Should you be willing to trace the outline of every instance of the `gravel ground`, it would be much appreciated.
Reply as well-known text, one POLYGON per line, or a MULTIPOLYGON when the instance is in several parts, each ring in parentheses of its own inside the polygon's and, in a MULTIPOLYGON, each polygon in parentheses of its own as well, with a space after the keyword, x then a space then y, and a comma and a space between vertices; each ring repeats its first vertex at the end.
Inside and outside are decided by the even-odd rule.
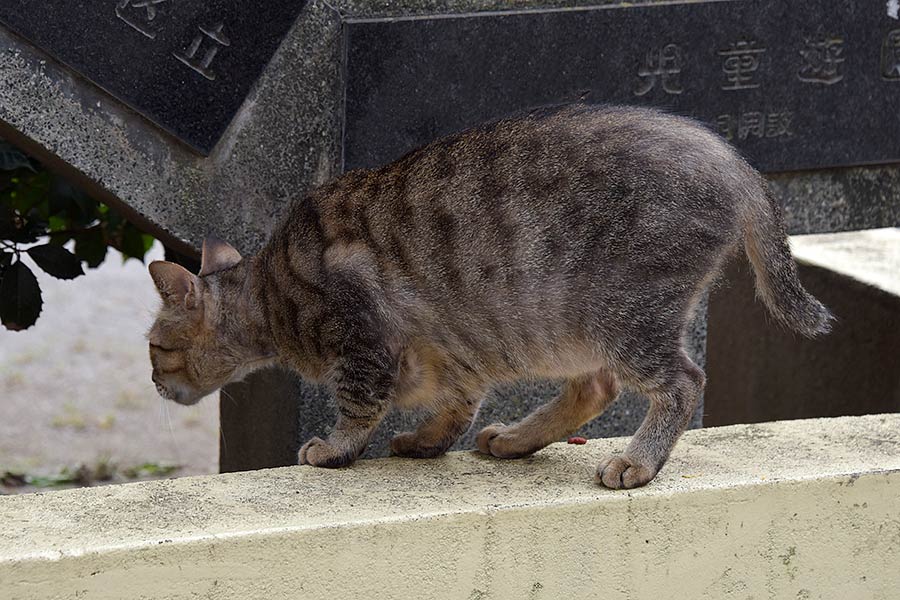
MULTIPOLYGON (((11 332, 0 327, 0 478, 8 471, 37 476, 57 475, 61 469, 113 464, 120 470, 146 463, 180 466, 175 475, 202 474, 217 472, 219 426, 217 396, 210 396, 194 407, 183 407, 160 399, 150 379, 151 371, 144 335, 150 325, 159 300, 144 265, 133 259, 123 265, 121 255, 112 249, 101 268, 88 270, 86 275, 70 281, 58 281, 35 268, 44 297, 43 311, 36 325, 24 332, 11 332)), ((0 492, 30 491, 32 487, 12 488, 0 485, 0 492)), ((162 248, 156 245, 147 260, 162 258, 162 248)))

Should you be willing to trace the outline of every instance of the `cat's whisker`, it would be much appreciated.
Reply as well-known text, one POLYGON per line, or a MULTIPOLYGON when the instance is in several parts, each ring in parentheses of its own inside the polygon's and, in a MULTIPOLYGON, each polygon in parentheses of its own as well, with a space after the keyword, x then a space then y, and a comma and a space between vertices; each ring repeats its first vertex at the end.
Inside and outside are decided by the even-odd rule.
MULTIPOLYGON (((219 419, 219 425, 218 423, 219 433, 219 437, 222 450, 227 454, 228 450, 227 441, 224 431, 222 427, 221 419, 219 419)), ((221 396, 224 397, 235 405, 237 405, 237 400, 226 390, 223 387, 220 391, 221 396)))
POLYGON ((220 393, 236 406, 239 402, 228 392, 223 388, 220 391, 220 393))
POLYGON ((226 455, 228 451, 227 441, 220 419, 218 428, 219 430, 219 438, 222 449, 226 455))
POLYGON ((168 401, 160 397, 157 412, 157 430, 161 432, 169 428, 170 435, 171 437, 171 424, 168 417, 168 401))
POLYGON ((174 450, 177 464, 181 462, 179 447, 177 439, 175 435, 171 420, 171 416, 168 402, 164 402, 164 408, 166 420, 167 425, 172 444, 174 450))

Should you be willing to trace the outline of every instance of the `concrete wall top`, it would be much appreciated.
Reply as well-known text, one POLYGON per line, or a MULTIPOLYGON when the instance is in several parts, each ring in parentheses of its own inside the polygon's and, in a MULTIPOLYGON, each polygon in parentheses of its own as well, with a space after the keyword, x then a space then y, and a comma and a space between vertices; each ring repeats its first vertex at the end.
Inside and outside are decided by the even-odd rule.
POLYGON ((790 241, 794 257, 802 263, 827 269, 900 297, 900 228, 885 228, 863 231, 793 236, 790 241))
POLYGON ((654 481, 646 487, 624 492, 605 491, 592 482, 592 472, 603 455, 624 450, 627 438, 596 439, 581 447, 558 443, 525 460, 501 460, 471 452, 456 452, 439 459, 423 460, 393 458, 364 460, 347 469, 329 470, 304 466, 0 497, 0 565, 11 561, 40 558, 55 559, 137 545, 189 542, 200 537, 251 534, 269 529, 353 526, 379 521, 414 520, 455 513, 500 510, 522 507, 586 502, 599 504, 626 502, 645 497, 663 497, 713 490, 824 478, 852 481, 861 474, 900 470, 900 414, 763 423, 686 431, 668 463, 654 481))
MULTIPOLYGON (((463 451, 435 460, 376 459, 340 471, 295 467, 0 498, 0 589, 16 598, 59 597, 83 588, 85 597, 185 597, 199 589, 211 590, 209 597, 233 597, 224 591, 278 589, 266 573, 304 571, 306 590, 361 590, 369 584, 346 575, 368 560, 387 561, 395 573, 369 574, 383 586, 381 598, 401 584, 399 574, 417 572, 427 562, 435 572, 428 577, 486 577, 484 569, 499 568, 466 562, 495 551, 496 563, 518 562, 519 567, 582 548, 581 553, 629 554, 631 560, 658 566, 692 551, 696 557, 709 552, 700 536, 679 537, 681 528, 704 531, 720 543, 739 543, 744 553, 774 552, 756 547, 772 526, 788 537, 785 566, 797 552, 812 552, 808 546, 831 526, 852 528, 853 544, 830 540, 837 552, 890 563, 900 552, 900 456, 900 414, 742 425, 686 432, 668 464, 648 487, 616 493, 593 485, 590 476, 601 455, 625 448, 625 438, 591 440, 586 446, 553 445, 527 460, 502 461, 463 451), (487 546, 467 551, 470 535, 481 546, 484 522, 496 524, 516 514, 516 525, 533 531, 550 525, 570 548, 540 544, 511 557, 487 546), (715 511, 741 511, 740 531, 718 527, 715 511), (323 550, 324 538, 349 536, 359 543, 323 550), (253 549, 238 565, 228 553, 232 545, 250 544, 253 549), (435 561, 426 552, 413 564, 401 563, 408 549, 421 552, 426 539, 435 561), (444 561, 451 573, 437 576, 444 561), (580 522, 573 513, 593 515, 580 522)), ((420 597, 467 597, 469 581, 454 589, 424 591, 420 597)), ((584 570, 567 574, 564 568, 558 575, 601 582, 605 575, 584 570)), ((870 585, 885 581, 873 562, 870 585)), ((714 574, 686 573, 683 577, 711 580, 714 574)), ((478 597, 520 597, 503 592, 478 597)), ((856 576, 851 564, 840 577, 856 576)), ((777 554, 768 557, 781 565, 777 554)))

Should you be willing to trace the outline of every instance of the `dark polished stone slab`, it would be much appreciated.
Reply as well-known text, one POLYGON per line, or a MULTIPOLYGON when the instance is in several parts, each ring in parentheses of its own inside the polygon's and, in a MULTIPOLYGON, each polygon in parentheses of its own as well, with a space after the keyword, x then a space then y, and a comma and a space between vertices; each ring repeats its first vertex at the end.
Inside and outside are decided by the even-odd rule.
POLYGON ((891 162, 900 159, 900 24, 888 15, 884 2, 849 0, 808 0, 802 3, 779 0, 750 0, 457 15, 450 16, 352 20, 346 25, 347 79, 344 163, 347 169, 382 164, 438 136, 524 108, 582 98, 589 101, 657 105, 702 119, 735 143, 756 166, 768 172, 891 162))
POLYGON ((264 2, 152 0, 4 0, 0 4, 0 22, 144 115, 201 153, 208 154, 220 137, 305 4, 306 0, 268 0, 264 2))

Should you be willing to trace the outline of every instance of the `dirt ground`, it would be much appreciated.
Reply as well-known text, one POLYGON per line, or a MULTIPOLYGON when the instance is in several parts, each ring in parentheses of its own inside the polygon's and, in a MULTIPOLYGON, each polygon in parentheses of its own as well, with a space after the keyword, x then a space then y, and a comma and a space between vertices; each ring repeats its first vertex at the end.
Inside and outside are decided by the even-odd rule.
MULTIPOLYGON (((187 475, 217 472, 219 416, 216 396, 210 396, 194 407, 185 407, 160 399, 150 379, 151 371, 144 337, 159 301, 145 266, 132 259, 123 265, 121 255, 112 249, 103 265, 72 281, 59 281, 35 269, 44 297, 43 311, 36 325, 23 332, 10 332, 0 327, 0 494, 35 490, 35 485, 17 486, 18 474, 39 485, 48 485, 46 478, 90 480, 104 470, 118 481, 151 474, 187 475), (81 476, 67 477, 80 468, 81 476), (128 470, 147 465, 137 473, 128 470)), ((162 247, 154 246, 147 260, 162 258, 162 247)))

